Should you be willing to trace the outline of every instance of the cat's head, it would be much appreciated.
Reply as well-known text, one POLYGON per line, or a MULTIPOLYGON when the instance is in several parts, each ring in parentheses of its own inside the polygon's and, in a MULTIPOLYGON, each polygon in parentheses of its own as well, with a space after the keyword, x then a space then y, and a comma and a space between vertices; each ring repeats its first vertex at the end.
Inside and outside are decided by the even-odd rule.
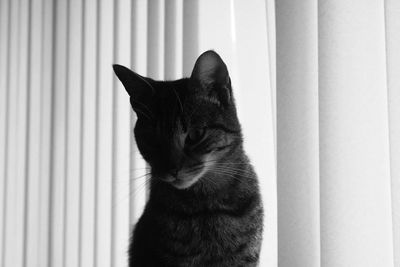
POLYGON ((130 97, 131 104, 138 117, 134 130, 137 145, 140 152, 151 168, 153 179, 159 179, 179 189, 187 188, 201 180, 205 173, 212 171, 216 163, 232 156, 234 150, 241 146, 242 141, 240 125, 237 118, 235 105, 232 93, 231 82, 226 65, 217 53, 213 51, 207 51, 200 56, 196 62, 190 78, 173 81, 156 81, 149 78, 143 77, 120 65, 114 65, 114 71, 126 89, 130 97))

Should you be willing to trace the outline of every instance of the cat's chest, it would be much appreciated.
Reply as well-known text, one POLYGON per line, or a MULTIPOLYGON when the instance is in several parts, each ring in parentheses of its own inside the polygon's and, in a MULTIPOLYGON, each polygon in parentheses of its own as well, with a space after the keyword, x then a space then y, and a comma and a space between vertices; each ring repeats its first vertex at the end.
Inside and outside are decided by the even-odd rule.
POLYGON ((244 221, 243 218, 235 218, 230 216, 210 214, 205 214, 200 216, 186 217, 184 218, 176 216, 164 216, 162 222, 157 224, 159 235, 157 235, 157 239, 161 239, 159 241, 171 243, 179 246, 179 244, 185 245, 196 244, 197 246, 201 244, 207 244, 208 248, 212 244, 216 246, 226 246, 232 243, 236 243, 238 238, 240 238, 244 233, 243 225, 244 221))
POLYGON ((241 206, 236 205, 229 206, 222 202, 218 204, 209 205, 203 205, 204 209, 196 209, 183 211, 178 209, 173 212, 168 212, 162 209, 154 209, 154 213, 149 214, 149 219, 153 221, 155 227, 160 236, 166 239, 180 239, 197 238, 206 242, 213 241, 235 239, 247 233, 248 227, 252 227, 257 218, 257 205, 247 204, 244 209, 236 208, 241 206))
POLYGON ((181 212, 173 213, 160 209, 148 209, 142 217, 140 221, 140 233, 135 240, 138 244, 146 244, 148 253, 155 258, 170 262, 174 262, 173 266, 232 266, 230 263, 225 265, 225 259, 238 260, 241 256, 256 250, 259 245, 258 238, 262 230, 261 223, 261 213, 257 212, 257 207, 239 215, 224 209, 215 210, 212 212, 203 212, 189 213, 181 212), (209 263, 216 260, 220 262, 217 265, 209 263), (178 260, 180 264, 175 264, 178 260))
POLYGON ((205 215, 186 218, 175 219, 172 215, 167 223, 168 226, 166 230, 172 233, 193 234, 200 234, 204 236, 211 235, 209 236, 214 236, 217 234, 227 234, 238 231, 240 228, 240 219, 227 216, 219 215, 209 215, 205 214, 205 215))

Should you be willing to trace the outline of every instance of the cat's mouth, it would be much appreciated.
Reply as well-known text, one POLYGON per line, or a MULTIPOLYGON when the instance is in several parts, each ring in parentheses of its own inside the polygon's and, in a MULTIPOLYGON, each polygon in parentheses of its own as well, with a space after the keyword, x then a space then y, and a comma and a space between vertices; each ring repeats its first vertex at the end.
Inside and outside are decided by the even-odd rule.
POLYGON ((175 178, 175 180, 171 182, 171 185, 178 189, 184 189, 188 188, 198 181, 200 177, 199 178, 193 177, 187 177, 183 178, 175 178))
POLYGON ((183 172, 176 176, 168 175, 162 178, 163 181, 168 183, 178 189, 185 189, 190 187, 200 180, 202 176, 206 173, 208 168, 207 167, 203 167, 203 168, 195 173, 191 172, 187 173, 183 172))

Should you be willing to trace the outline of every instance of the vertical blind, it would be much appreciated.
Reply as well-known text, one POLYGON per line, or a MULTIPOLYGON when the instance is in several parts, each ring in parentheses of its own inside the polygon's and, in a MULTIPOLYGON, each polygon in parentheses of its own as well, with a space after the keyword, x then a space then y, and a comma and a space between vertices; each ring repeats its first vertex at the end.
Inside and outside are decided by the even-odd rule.
POLYGON ((149 170, 138 152, 132 132, 136 118, 130 107, 128 97, 112 71, 112 63, 122 64, 143 75, 158 79, 172 79, 189 76, 197 56, 207 49, 215 49, 228 64, 245 138, 245 147, 259 175, 265 210, 264 238, 260 266, 347 266, 400 267, 400 75, 400 6, 399 1, 332 0, 276 1, 268 0, 134 0, 0 0, 0 267, 48 266, 126 266, 130 233, 145 206, 148 187, 145 177, 149 170), (275 27, 277 52, 275 57, 275 27))
POLYGON ((301 1, 279 0, 276 4, 277 76, 278 196, 278 249, 279 266, 342 267, 396 267, 400 266, 400 153, 400 2, 395 0, 376 1, 354 0, 309 0, 301 1))
POLYGON ((0 265, 6 267, 41 266, 126 266, 128 245, 131 229, 140 216, 146 201, 147 185, 144 176, 149 170, 137 151, 132 132, 135 119, 125 91, 114 76, 111 66, 116 63, 130 67, 138 73, 157 79, 173 79, 190 75, 196 56, 208 49, 215 49, 225 60, 230 71, 246 141, 245 145, 259 175, 266 214, 262 266, 275 266, 277 261, 276 188, 274 132, 275 92, 274 68, 269 67, 274 60, 274 33, 273 16, 266 14, 274 11, 274 1, 255 0, 249 4, 239 0, 220 0, 217 5, 213 0, 136 0, 85 0, 0 0, 0 257, 0 265))

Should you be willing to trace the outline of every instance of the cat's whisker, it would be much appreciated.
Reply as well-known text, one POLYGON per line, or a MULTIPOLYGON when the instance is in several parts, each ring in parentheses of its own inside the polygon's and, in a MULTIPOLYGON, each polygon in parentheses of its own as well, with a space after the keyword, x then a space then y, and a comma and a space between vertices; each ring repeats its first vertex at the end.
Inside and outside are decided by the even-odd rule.
POLYGON ((148 173, 144 174, 138 177, 132 178, 130 178, 130 181, 134 181, 142 178, 148 178, 146 177, 151 176, 151 173, 148 173))
POLYGON ((146 177, 146 179, 145 180, 141 180, 141 183, 137 186, 136 187, 133 191, 131 191, 129 196, 131 197, 136 194, 140 192, 140 190, 145 189, 148 184, 148 183, 151 179, 150 177, 146 177))
POLYGON ((237 168, 234 166, 229 166, 232 165, 243 165, 245 166, 249 163, 219 163, 212 160, 208 161, 205 161, 203 164, 208 167, 218 167, 227 169, 232 170, 241 171, 239 172, 244 172, 253 173, 253 171, 247 169, 237 168), (205 163, 210 163, 212 162, 216 162, 211 164, 207 164, 205 163))
MULTIPOLYGON (((147 189, 151 181, 151 177, 149 178, 148 178, 131 193, 133 194, 130 194, 130 197, 132 197, 133 195, 140 194, 138 193, 144 190, 148 190, 147 189)), ((144 194, 146 194, 146 191, 144 191, 144 194)))
POLYGON ((139 168, 130 168, 129 171, 141 171, 146 170, 147 171, 151 169, 150 167, 143 167, 139 168))
POLYGON ((250 177, 253 175, 251 174, 238 172, 234 172, 220 169, 216 169, 216 171, 220 171, 219 172, 233 175, 237 177, 250 177))
MULTIPOLYGON (((243 164, 238 165, 222 164, 217 163, 213 164, 213 166, 229 169, 233 170, 244 171, 251 171, 251 170, 246 168, 242 168, 242 166, 243 164)), ((243 165, 246 166, 248 165, 243 165)))
POLYGON ((218 162, 222 159, 211 159, 206 161, 203 163, 208 162, 215 162, 219 164, 249 164, 246 162, 241 161, 235 162, 218 162))
POLYGON ((216 170, 225 172, 235 174, 242 174, 242 172, 234 171, 221 168, 213 168, 216 170))
MULTIPOLYGON (((227 179, 229 177, 229 179, 233 179, 237 181, 242 182, 242 178, 241 180, 240 178, 235 176, 235 175, 227 173, 216 171, 215 171, 210 172, 217 175, 221 175, 217 177, 219 178, 217 179, 227 179), (228 177, 226 177, 227 175, 228 177)), ((209 179, 213 180, 210 178, 209 178, 209 179)))
POLYGON ((253 173, 251 172, 254 172, 250 169, 247 169, 246 166, 248 165, 244 164, 239 164, 235 165, 225 164, 213 163, 215 164, 210 164, 206 165, 209 166, 221 168, 232 170, 243 172, 253 173))
POLYGON ((218 162, 215 164, 224 165, 248 165, 248 163, 244 162, 236 162, 238 163, 234 162, 218 162))
POLYGON ((189 170, 188 171, 189 174, 197 171, 204 168, 206 166, 197 166, 199 167, 194 167, 189 170))
POLYGON ((125 168, 118 172, 121 177, 128 176, 129 176, 133 174, 137 173, 141 174, 141 172, 151 173, 151 168, 147 167, 142 167, 144 168, 125 168))
POLYGON ((253 174, 253 171, 244 169, 234 168, 226 166, 215 166, 213 167, 218 168, 229 171, 240 173, 253 174))
POLYGON ((140 174, 142 172, 148 172, 152 169, 148 168, 128 168, 130 169, 121 170, 120 173, 121 176, 136 174, 140 174))
POLYGON ((147 179, 147 180, 143 182, 132 191, 131 189, 128 194, 123 196, 117 201, 116 200, 113 207, 115 207, 119 203, 124 201, 128 198, 129 199, 133 197, 134 195, 139 194, 140 191, 146 188, 147 188, 148 182, 149 180, 150 182, 150 178, 147 179))
MULTIPOLYGON (((212 170, 214 170, 220 173, 224 173, 234 175, 238 177, 244 177, 248 178, 252 176, 247 175, 250 173, 247 173, 239 172, 227 170, 223 169, 215 168, 212 170)), ((251 173, 250 175, 252 175, 251 173)))
POLYGON ((146 174, 144 175, 140 175, 142 176, 132 178, 128 177, 122 179, 120 178, 115 178, 111 180, 112 183, 123 184, 121 183, 126 184, 131 184, 133 182, 147 178, 151 174, 146 174))
POLYGON ((209 176, 205 175, 207 176, 204 176, 205 180, 212 183, 216 188, 218 185, 216 181, 213 180, 215 179, 213 179, 209 176))

